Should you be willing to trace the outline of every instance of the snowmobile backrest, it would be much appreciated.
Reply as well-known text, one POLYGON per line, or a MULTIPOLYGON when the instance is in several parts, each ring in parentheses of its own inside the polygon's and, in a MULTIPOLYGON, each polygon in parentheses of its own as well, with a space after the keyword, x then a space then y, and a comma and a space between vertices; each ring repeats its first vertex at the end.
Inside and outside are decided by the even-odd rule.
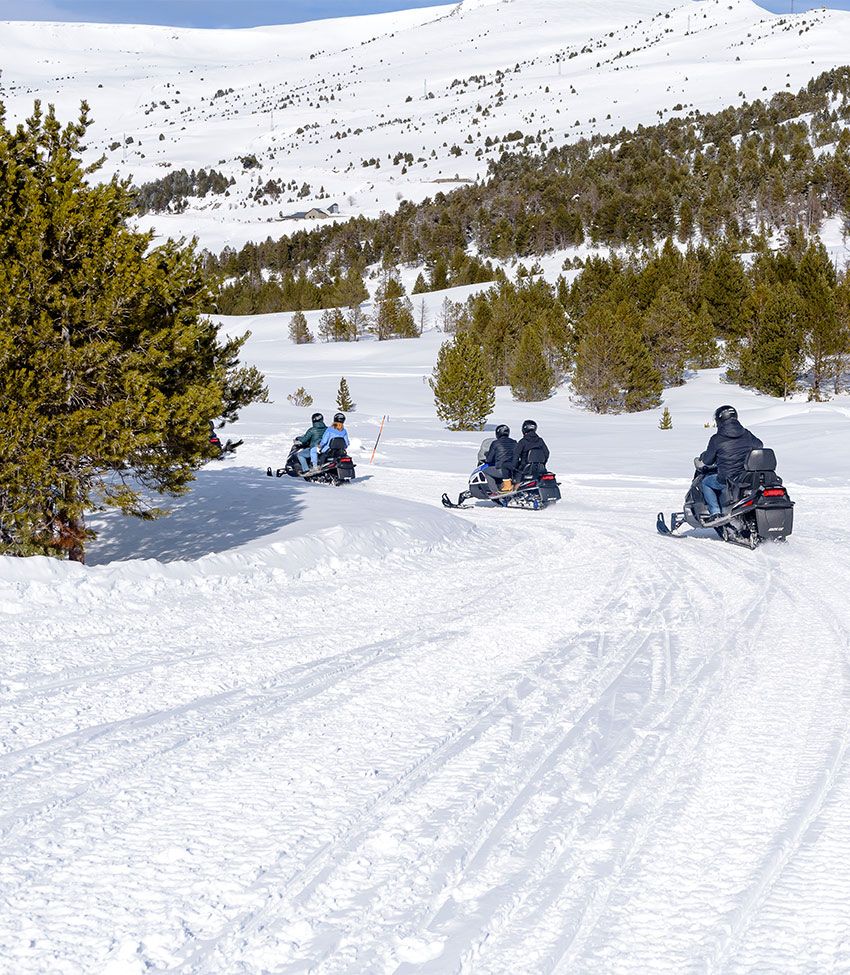
POLYGON ((748 455, 745 462, 745 470, 751 472, 772 472, 776 470, 777 463, 774 451, 769 448, 761 448, 751 450, 748 455))
POLYGON ((526 466, 521 473, 523 480, 531 479, 539 477, 546 473, 546 466, 544 460, 545 455, 543 450, 538 448, 534 448, 528 451, 526 466))
POLYGON ((495 442, 495 438, 491 437, 484 440, 479 448, 477 457, 479 465, 484 464, 487 455, 489 451, 490 446, 495 442))
POLYGON ((329 440, 327 447, 327 454, 331 456, 341 456, 345 455, 347 448, 344 438, 340 437, 335 437, 329 440))

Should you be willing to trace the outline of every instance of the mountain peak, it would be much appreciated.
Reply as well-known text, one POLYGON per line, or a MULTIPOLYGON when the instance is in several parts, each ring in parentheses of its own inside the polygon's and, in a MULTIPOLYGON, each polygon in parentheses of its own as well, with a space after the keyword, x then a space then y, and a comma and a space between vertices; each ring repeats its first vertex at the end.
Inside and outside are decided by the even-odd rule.
POLYGON ((479 9, 483 7, 495 6, 507 2, 507 0, 460 0, 453 13, 457 14, 479 9))

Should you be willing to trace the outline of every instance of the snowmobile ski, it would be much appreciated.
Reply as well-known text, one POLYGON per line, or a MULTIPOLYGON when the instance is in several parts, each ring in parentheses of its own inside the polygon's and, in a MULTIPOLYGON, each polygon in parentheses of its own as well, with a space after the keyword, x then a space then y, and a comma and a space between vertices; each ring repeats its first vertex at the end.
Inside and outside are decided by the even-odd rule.
POLYGON ((459 496, 458 503, 452 502, 447 493, 443 493, 441 500, 444 507, 448 509, 459 510, 465 510, 473 506, 465 503, 463 495, 459 496))
POLYGON ((659 512, 657 516, 656 526, 658 533, 666 537, 677 538, 683 538, 687 535, 677 534, 678 530, 685 522, 683 513, 677 512, 672 512, 669 527, 666 521, 663 512, 659 512))

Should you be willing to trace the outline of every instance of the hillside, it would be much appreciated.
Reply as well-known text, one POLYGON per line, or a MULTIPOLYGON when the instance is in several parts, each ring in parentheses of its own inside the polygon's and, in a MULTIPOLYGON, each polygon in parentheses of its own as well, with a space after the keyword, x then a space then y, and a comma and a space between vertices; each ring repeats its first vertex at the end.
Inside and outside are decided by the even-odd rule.
POLYGON ((210 249, 290 232, 311 222, 281 217, 337 203, 341 216, 395 209, 400 199, 420 200, 458 179, 477 179, 501 150, 501 139, 516 132, 555 144, 670 117, 674 112, 709 111, 786 88, 795 91, 817 74, 844 62, 850 45, 850 14, 824 10, 790 18, 769 14, 749 0, 613 0, 602 7, 573 0, 502 0, 282 27, 233 32, 94 25, 2 24, 0 38, 6 54, 0 95, 13 119, 25 116, 36 96, 54 102, 66 117, 87 97, 96 120, 90 154, 107 153, 106 173, 116 169, 142 184, 177 169, 215 169, 236 181, 229 194, 194 200, 183 215, 146 217, 162 234, 197 234, 210 249), (280 192, 262 193, 271 180, 280 192))
POLYGON ((104 516, 89 568, 43 560, 0 559, 0 642, 6 663, 0 683, 0 836, 0 967, 14 972, 146 972, 493 973, 843 972, 850 962, 845 934, 850 829, 848 616, 849 410, 843 403, 780 402, 729 387, 714 370, 667 394, 674 430, 658 430, 658 413, 596 418, 573 406, 565 389, 545 404, 517 405, 502 388, 492 420, 513 426, 533 414, 550 445, 565 500, 552 511, 443 511, 438 495, 463 487, 481 435, 442 430, 425 383, 441 336, 431 331, 420 340, 292 347, 285 339, 286 315, 225 323, 254 331, 247 353, 268 375, 275 405, 252 407, 234 430, 247 441, 233 461, 208 466, 170 518, 150 526, 104 516), (790 542, 751 553, 702 534, 675 542, 655 535, 655 512, 678 508, 714 406, 730 399, 756 433, 775 448, 797 511, 790 542), (328 415, 340 375, 347 376, 357 408, 349 418, 359 481, 345 489, 265 478, 309 420, 285 396, 303 383, 328 415), (383 414, 390 416, 373 466, 368 463, 383 414))
MULTIPOLYGON (((413 308, 417 337, 378 341, 373 328, 334 341, 292 344, 290 314, 213 316, 222 337, 250 334, 240 358, 264 372, 270 400, 251 404, 222 435, 243 441, 235 455, 208 462, 161 520, 124 517, 116 507, 89 512, 88 563, 0 555, 0 972, 18 975, 674 975, 847 975, 850 886, 850 296, 840 169, 820 162, 848 151, 850 98, 813 78, 849 82, 850 14, 770 15, 747 0, 467 0, 441 8, 247 31, 185 31, 145 27, 0 24, 7 124, 43 96, 69 119, 86 96, 96 119, 86 153, 141 184, 171 172, 186 208, 140 218, 160 234, 195 234, 212 250, 234 245, 215 270, 265 285, 277 270, 319 337, 329 295, 349 315, 377 316, 377 289, 429 277, 413 308), (662 538, 655 517, 679 510, 723 402, 772 450, 794 507, 794 530, 785 544, 727 545, 708 527, 662 538), (482 440, 507 423, 516 435, 527 417, 537 420, 563 500, 542 510, 440 505, 465 488, 482 440), (466 315, 498 382, 483 430, 451 431, 438 418, 429 377, 466 299, 466 315), (476 206, 518 227, 536 213, 514 190, 521 182, 548 206, 566 194, 589 232, 580 249, 541 233, 543 257, 515 246, 485 265, 488 237, 457 238, 476 206), (344 487, 274 476, 316 409, 331 419, 344 376, 353 402, 346 421, 357 478, 344 487), (742 257, 729 240, 682 239, 682 211, 658 213, 668 173, 690 188, 699 171, 715 183, 720 230, 772 206, 778 231, 742 257), (553 395, 519 403, 511 393, 515 345, 543 336, 553 395), (610 206, 610 256, 592 242, 633 159, 652 163, 630 206, 610 206), (281 234, 317 225, 279 215, 336 203, 350 228, 277 242, 281 234), (453 186, 462 177, 460 219, 415 203, 453 186), (630 225, 636 202, 647 217, 639 231, 630 225), (807 234, 819 221, 829 251, 807 234), (743 193, 731 192, 740 155, 743 193), (671 235, 656 254, 641 245, 671 235)), ((81 355, 52 372, 46 393, 90 430, 130 430, 127 407, 153 397, 140 364, 103 429, 69 400, 66 364, 87 377, 93 359, 81 355)), ((180 332, 178 345, 131 344, 137 360, 162 347, 165 367, 196 358, 200 333, 180 332)), ((87 322, 91 276, 51 277, 62 313, 69 290, 87 322)), ((0 374, 7 400, 27 406, 38 364, 0 374)), ((31 266, 15 252, 17 307, 34 307, 31 266)), ((103 327, 124 308, 113 285, 103 327)), ((184 313, 165 274, 168 315, 184 313)), ((37 321, 49 344, 56 319, 46 311, 37 321)), ((7 445, 4 469, 26 470, 7 445)), ((694 223, 714 213, 699 194, 694 223)), ((22 254, 39 254, 38 227, 22 254)))

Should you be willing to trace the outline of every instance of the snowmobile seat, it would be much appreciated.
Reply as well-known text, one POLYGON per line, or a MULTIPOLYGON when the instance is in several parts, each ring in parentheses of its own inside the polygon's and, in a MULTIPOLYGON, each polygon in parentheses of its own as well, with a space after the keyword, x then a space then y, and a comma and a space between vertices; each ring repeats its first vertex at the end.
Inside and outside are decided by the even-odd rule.
POLYGON ((759 448, 750 451, 745 461, 745 470, 748 472, 775 472, 777 463, 774 451, 769 448, 759 448))

